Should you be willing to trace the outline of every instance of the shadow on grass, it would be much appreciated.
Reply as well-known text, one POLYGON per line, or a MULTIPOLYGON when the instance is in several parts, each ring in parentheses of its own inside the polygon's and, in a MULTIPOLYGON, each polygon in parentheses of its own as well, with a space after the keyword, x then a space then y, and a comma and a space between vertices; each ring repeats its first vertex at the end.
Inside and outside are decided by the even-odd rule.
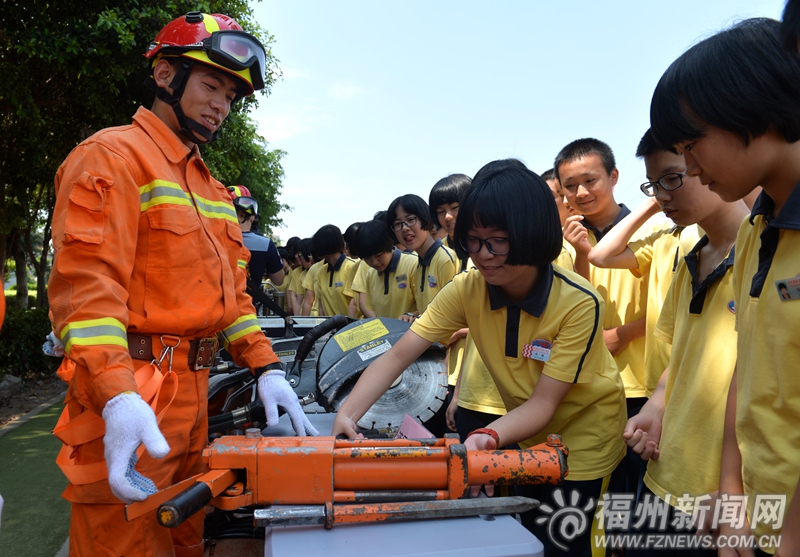
POLYGON ((0 557, 53 557, 68 536, 70 505, 59 496, 68 483, 54 461, 62 443, 51 434, 62 408, 61 404, 56 404, 0 439, 0 492, 5 500, 0 531, 0 557))

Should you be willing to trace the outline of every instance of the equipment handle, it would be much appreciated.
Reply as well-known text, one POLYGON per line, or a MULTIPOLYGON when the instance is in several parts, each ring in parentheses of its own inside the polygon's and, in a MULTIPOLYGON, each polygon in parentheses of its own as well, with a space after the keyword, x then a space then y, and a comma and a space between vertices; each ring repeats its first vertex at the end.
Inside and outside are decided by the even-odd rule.
POLYGON ((304 336, 298 345, 292 367, 287 376, 289 383, 294 387, 299 384, 302 364, 310 352, 317 340, 326 334, 334 330, 338 330, 346 326, 352 322, 349 318, 343 315, 335 315, 309 330, 304 336))
POLYGON ((203 508, 210 502, 213 497, 211 489, 205 482, 198 482, 191 486, 168 501, 159 506, 157 513, 157 519, 159 524, 165 527, 171 528, 175 528, 181 524, 188 518, 203 508))

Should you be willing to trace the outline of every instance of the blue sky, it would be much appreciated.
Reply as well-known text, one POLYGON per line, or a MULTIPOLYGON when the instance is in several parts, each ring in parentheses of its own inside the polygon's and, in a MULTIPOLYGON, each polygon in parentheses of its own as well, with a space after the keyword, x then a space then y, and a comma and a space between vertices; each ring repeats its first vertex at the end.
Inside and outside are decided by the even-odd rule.
POLYGON ((285 225, 274 232, 283 241, 292 236, 309 237, 322 225, 332 223, 344 230, 351 222, 367 220, 401 194, 415 193, 426 199, 435 181, 451 173, 474 175, 481 166, 494 159, 516 157, 540 174, 549 167, 560 148, 579 137, 595 137, 609 143, 615 153, 621 177, 615 191, 617 200, 633 207, 644 199, 637 186, 644 180, 644 165, 633 156, 640 137, 649 126, 649 101, 658 79, 671 62, 692 44, 739 20, 758 16, 780 18, 784 0, 730 0, 575 2, 514 1, 336 1, 268 0, 253 4, 256 18, 276 39, 273 49, 284 75, 253 116, 271 147, 285 150, 282 201, 294 209, 281 215, 285 225))

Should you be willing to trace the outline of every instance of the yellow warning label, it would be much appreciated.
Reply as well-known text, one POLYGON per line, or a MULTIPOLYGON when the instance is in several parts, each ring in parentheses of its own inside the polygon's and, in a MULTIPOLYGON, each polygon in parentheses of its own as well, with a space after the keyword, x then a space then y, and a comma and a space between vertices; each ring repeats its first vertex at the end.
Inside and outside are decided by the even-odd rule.
POLYGON ((343 351, 347 351, 367 343, 387 334, 388 330, 381 321, 376 319, 363 324, 338 334, 334 338, 343 351))

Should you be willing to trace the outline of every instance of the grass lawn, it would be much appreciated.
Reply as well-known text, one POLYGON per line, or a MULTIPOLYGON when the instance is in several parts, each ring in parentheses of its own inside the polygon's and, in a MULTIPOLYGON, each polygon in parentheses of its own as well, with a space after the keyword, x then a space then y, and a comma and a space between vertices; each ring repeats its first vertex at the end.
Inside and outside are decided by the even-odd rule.
POLYGON ((4 557, 53 557, 68 536, 70 504, 59 496, 68 482, 55 464, 55 459, 61 445, 60 441, 51 434, 62 408, 62 404, 56 404, 0 439, 0 492, 5 500, 0 531, 0 554, 4 557))

